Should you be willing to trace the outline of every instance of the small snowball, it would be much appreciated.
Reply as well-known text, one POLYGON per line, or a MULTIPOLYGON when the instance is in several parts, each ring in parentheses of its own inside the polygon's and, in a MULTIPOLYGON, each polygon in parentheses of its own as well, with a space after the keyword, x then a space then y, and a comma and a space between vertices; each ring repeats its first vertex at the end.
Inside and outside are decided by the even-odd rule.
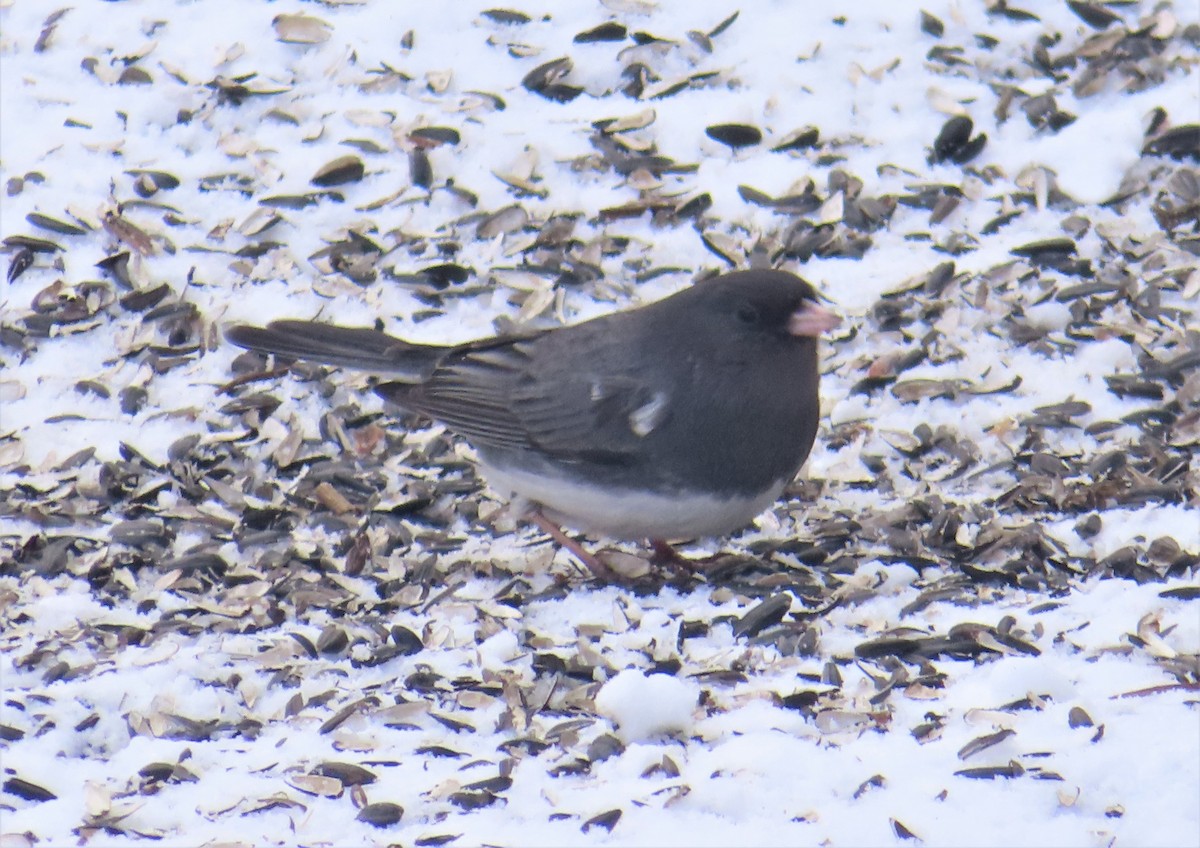
POLYGON ((510 631, 504 630, 496 633, 484 640, 477 648, 481 667, 490 670, 497 670, 505 667, 513 660, 520 656, 521 649, 515 634, 510 631))
POLYGON ((616 724, 618 736, 625 742, 640 741, 656 735, 688 730, 691 725, 694 710, 698 702, 699 692, 696 684, 663 674, 646 675, 640 670, 626 669, 604 684, 595 699, 597 710, 616 724))

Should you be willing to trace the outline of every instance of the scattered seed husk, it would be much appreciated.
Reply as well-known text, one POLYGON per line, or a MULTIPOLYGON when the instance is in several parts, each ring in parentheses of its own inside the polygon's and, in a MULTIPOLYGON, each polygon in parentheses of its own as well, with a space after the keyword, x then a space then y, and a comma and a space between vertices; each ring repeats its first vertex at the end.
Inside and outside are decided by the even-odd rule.
POLYGON ((1143 148, 1142 155, 1165 156, 1174 159, 1191 159, 1195 161, 1200 161, 1200 124, 1191 124, 1175 127, 1164 132, 1147 142, 1143 148))
POLYGON ((311 179, 310 183, 322 188, 326 188, 360 181, 365 173, 365 165, 359 157, 351 154, 334 159, 318 170, 311 179))
POLYGON ((925 10, 921 10, 920 15, 920 26, 922 31, 935 38, 941 38, 944 33, 944 23, 938 18, 925 10))
POLYGON ((705 131, 708 137, 735 150, 740 148, 752 146, 761 142, 763 137, 762 131, 755 126, 740 124, 718 124, 708 126, 705 131))
POLYGON ((311 45, 323 43, 331 37, 332 27, 329 23, 316 17, 303 14, 282 14, 275 17, 272 22, 278 40, 285 43, 311 45))
POLYGON ((622 811, 619 807, 600 813, 586 820, 581 826, 581 830, 586 833, 593 828, 599 828, 611 832, 619 821, 622 815, 622 811))
POLYGON ((574 35, 573 42, 579 43, 618 42, 624 40, 627 34, 627 30, 625 26, 614 21, 609 21, 574 35))
POLYGON ((404 810, 400 805, 389 802, 376 802, 368 804, 358 811, 356 819, 367 823, 379 828, 385 828, 398 823, 403 816, 404 810))
POLYGON ((987 135, 982 133, 972 137, 973 123, 969 117, 957 114, 945 123, 934 141, 930 157, 931 163, 938 163, 949 160, 957 164, 964 164, 972 160, 981 152, 987 141, 987 135))
POLYGON ((78 223, 73 223, 38 212, 33 212, 26 215, 26 220, 31 224, 42 229, 64 235, 80 236, 88 233, 88 228, 78 223))

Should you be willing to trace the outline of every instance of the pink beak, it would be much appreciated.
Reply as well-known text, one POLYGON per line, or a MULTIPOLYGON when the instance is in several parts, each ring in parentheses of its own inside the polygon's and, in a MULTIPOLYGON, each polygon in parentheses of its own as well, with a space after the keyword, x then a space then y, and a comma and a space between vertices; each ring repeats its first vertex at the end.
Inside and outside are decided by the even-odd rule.
POLYGON ((794 336, 809 337, 816 337, 840 324, 841 320, 840 316, 811 301, 805 301, 801 308, 791 315, 788 322, 788 332, 794 336))

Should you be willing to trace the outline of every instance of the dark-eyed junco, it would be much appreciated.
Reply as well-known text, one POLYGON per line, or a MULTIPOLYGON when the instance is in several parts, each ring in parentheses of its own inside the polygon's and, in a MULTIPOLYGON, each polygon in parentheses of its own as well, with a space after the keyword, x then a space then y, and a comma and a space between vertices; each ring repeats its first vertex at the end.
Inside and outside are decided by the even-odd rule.
MULTIPOLYGON (((819 422, 817 337, 840 320, 819 304, 811 285, 785 271, 749 270, 709 279, 650 305, 564 327, 449 346, 416 345, 371 329, 346 328, 310 321, 274 321, 264 328, 242 325, 229 328, 225 337, 240 346, 281 356, 374 371, 395 378, 374 388, 383 398, 441 422, 474 446, 489 485, 510 497, 546 530, 557 524, 616 539, 655 541, 724 535, 746 524, 778 498, 809 454, 819 422)), ((599 575, 608 570, 560 532, 553 534, 599 575)))

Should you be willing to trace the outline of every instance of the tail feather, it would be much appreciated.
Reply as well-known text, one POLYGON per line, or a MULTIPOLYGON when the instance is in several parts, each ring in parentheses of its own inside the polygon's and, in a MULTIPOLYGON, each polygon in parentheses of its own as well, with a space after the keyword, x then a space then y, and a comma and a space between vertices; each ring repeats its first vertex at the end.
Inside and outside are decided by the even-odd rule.
POLYGON ((265 327, 234 325, 225 331, 226 339, 236 345, 263 353, 392 375, 408 380, 421 381, 428 377, 447 348, 411 343, 370 328, 351 328, 310 321, 283 320, 272 322, 265 327))

